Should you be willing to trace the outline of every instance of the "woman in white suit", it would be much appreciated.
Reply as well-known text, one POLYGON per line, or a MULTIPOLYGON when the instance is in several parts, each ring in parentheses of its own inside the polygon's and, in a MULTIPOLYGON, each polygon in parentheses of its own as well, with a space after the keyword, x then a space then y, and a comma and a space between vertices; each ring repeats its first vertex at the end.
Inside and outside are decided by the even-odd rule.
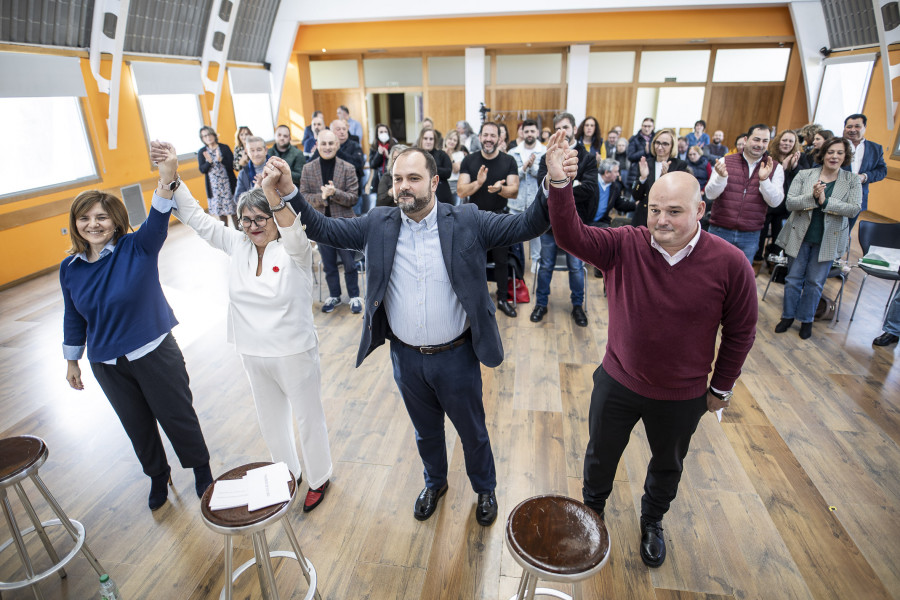
MULTIPOLYGON (((177 204, 175 216, 194 230, 212 246, 228 254, 231 259, 229 274, 228 341, 234 343, 249 378, 263 438, 275 462, 284 461, 300 481, 304 472, 310 488, 303 509, 308 513, 322 501, 333 470, 321 394, 318 342, 312 315, 312 249, 300 221, 278 196, 277 188, 285 173, 287 182, 291 181, 290 169, 283 160, 273 156, 265 167, 262 186, 245 193, 238 199, 237 213, 243 232, 228 228, 202 210, 185 186, 180 186, 174 197, 177 204), (295 443, 292 412, 298 423, 303 461, 302 470, 295 443)), ((177 168, 177 154, 171 144, 152 142, 151 159, 158 163, 162 180, 174 179, 177 168)))
POLYGON ((862 190, 859 177, 849 171, 844 171, 840 168, 851 163, 852 154, 849 142, 840 136, 824 142, 817 155, 816 162, 823 166, 800 171, 791 185, 786 201, 786 208, 791 211, 787 224, 778 236, 777 243, 791 259, 786 277, 782 318, 775 328, 777 334, 788 330, 797 318, 800 322, 800 337, 805 340, 811 336, 814 313, 821 297, 824 284, 834 260, 844 253, 849 242, 849 220, 859 213, 862 200, 862 190))

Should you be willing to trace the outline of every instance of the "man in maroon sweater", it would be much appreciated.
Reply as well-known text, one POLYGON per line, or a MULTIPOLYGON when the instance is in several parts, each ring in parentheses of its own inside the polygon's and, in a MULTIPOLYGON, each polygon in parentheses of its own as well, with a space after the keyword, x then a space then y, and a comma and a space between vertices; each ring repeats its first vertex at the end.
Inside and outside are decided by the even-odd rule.
POLYGON ((723 240, 700 230, 699 221, 705 209, 696 179, 684 172, 669 172, 654 185, 649 195, 648 227, 596 228, 583 225, 576 212, 571 188, 564 180, 551 183, 549 202, 551 223, 560 247, 601 269, 608 289, 609 323, 607 350, 600 367, 596 370, 589 417, 590 437, 584 464, 583 501, 603 517, 606 499, 611 492, 617 465, 637 421, 643 420, 652 455, 647 471, 641 508, 641 556, 646 565, 657 568, 664 562, 666 551, 660 522, 676 495, 689 442, 704 413, 729 406, 732 389, 754 340, 758 310, 754 272, 741 251, 723 240), (715 345, 720 323, 723 331, 717 358, 715 345), (715 365, 709 387, 707 381, 714 358, 715 365))

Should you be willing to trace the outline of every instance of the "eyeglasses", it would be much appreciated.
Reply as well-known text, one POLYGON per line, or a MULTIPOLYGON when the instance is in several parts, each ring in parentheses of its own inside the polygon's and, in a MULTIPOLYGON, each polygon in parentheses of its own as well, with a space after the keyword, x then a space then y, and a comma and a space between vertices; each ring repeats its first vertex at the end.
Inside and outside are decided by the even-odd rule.
POLYGON ((268 222, 272 217, 259 216, 252 219, 248 217, 242 217, 240 220, 241 224, 244 229, 250 229, 251 224, 255 224, 259 228, 265 228, 268 222))
POLYGON ((654 142, 654 145, 666 147, 673 145, 669 142, 659 141, 659 140, 654 142))

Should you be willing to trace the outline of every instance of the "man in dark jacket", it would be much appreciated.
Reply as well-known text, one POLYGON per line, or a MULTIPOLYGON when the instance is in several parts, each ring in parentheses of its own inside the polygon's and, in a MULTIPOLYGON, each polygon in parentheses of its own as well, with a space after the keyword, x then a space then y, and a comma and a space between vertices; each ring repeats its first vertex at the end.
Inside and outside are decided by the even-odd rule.
POLYGON ((289 126, 281 124, 275 129, 275 144, 267 152, 267 157, 277 156, 285 161, 288 165, 291 171, 291 176, 295 186, 299 186, 302 170, 305 163, 305 157, 303 153, 291 144, 291 132, 289 126))

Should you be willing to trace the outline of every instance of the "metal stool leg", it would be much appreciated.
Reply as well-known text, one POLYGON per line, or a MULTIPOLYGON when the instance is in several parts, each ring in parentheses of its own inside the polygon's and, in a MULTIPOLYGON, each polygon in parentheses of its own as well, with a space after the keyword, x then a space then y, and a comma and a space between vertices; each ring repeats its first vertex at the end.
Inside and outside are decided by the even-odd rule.
POLYGON ((264 529, 258 532, 259 543, 263 554, 263 569, 271 589, 271 593, 274 600, 281 600, 276 586, 266 535, 264 529))
POLYGON ((300 565, 303 574, 309 586, 316 590, 313 597, 317 600, 321 600, 321 596, 317 588, 317 579, 314 567, 311 574, 308 565, 310 565, 301 550, 297 538, 286 516, 282 521, 283 526, 287 534, 291 546, 296 556, 297 560, 300 565))
MULTIPOLYGON (((47 535, 32 505, 26 495, 20 483, 15 483, 14 487, 20 500, 24 507, 31 521, 47 552, 54 564, 60 563, 60 560, 47 535)), ((62 568, 58 570, 61 580, 67 576, 66 571, 62 568)))
MULTIPOLYGON (((2 500, 3 510, 6 521, 25 569, 27 578, 32 579, 35 573, 20 530, 15 520, 5 489, 0 489, 0 500, 2 500)), ((32 592, 36 600, 44 600, 36 581, 31 587, 32 592)))
POLYGON ((226 582, 223 590, 224 598, 226 600, 232 600, 233 590, 233 575, 232 570, 233 552, 232 539, 230 535, 225 535, 225 572, 226 582))
POLYGON ((258 537, 259 533, 257 532, 250 535, 253 544, 256 570, 262 594, 264 600, 270 600, 270 596, 267 590, 267 587, 263 570, 263 553, 265 550, 260 548, 260 541, 258 537))
MULTIPOLYGON (((77 544, 79 536, 78 532, 75 528, 66 514, 49 491, 37 473, 30 475, 31 480, 48 503, 72 538, 77 544)), ((89 548, 85 539, 81 547, 81 551, 100 577, 107 573, 100 564, 89 548)))

